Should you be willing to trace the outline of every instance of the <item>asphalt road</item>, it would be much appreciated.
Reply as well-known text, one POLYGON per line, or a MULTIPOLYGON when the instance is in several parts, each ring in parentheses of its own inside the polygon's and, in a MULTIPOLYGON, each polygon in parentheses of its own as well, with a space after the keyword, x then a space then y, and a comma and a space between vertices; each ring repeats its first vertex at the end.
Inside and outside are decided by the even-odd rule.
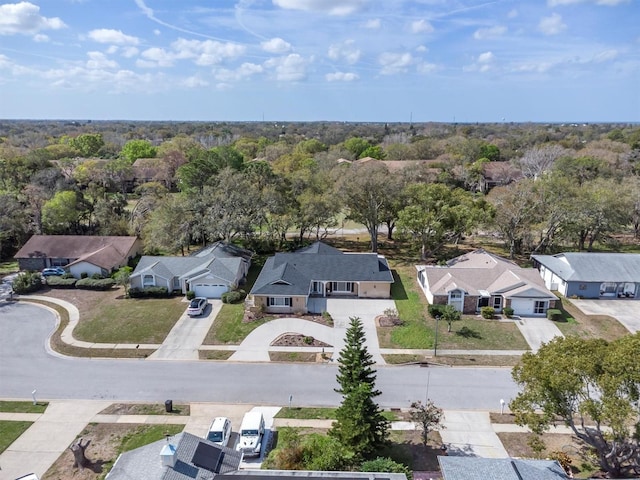
MULTIPOLYGON (((292 394, 294 405, 317 406, 336 406, 341 399, 334 391, 337 367, 330 364, 295 364, 177 361, 159 361, 68 358, 46 351, 47 338, 55 328, 55 319, 52 313, 32 304, 0 304, 0 398, 30 398, 33 390, 37 390, 37 399, 103 399, 117 401, 163 401, 170 398, 175 402, 191 401, 272 405, 287 405, 292 394)), ((412 401, 425 399, 427 395, 440 407, 448 409, 498 409, 502 398, 508 401, 516 394, 517 389, 510 377, 510 369, 502 368, 393 367, 379 367, 377 385, 383 393, 377 400, 381 407, 407 407, 412 401)))

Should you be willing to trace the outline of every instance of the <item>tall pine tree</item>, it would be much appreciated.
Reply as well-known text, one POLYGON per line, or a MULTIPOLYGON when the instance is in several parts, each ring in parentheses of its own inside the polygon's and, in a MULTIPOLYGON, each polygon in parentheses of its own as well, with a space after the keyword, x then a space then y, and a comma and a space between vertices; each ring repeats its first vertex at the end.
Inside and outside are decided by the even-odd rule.
POLYGON ((328 434, 340 440, 340 443, 354 453, 354 458, 358 460, 372 458, 380 447, 387 441, 389 425, 373 398, 382 392, 375 390, 376 370, 372 367, 375 363, 364 344, 365 336, 361 321, 356 317, 352 317, 346 334, 345 345, 339 356, 339 371, 336 378, 340 388, 335 390, 343 395, 343 400, 336 412, 336 420, 328 434))

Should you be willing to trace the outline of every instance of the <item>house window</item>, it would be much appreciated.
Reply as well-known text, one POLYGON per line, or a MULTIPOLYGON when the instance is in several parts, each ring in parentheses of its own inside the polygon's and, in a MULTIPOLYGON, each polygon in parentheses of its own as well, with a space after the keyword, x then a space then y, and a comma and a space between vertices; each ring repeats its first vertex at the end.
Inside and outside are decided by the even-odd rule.
POLYGON ((579 284, 579 290, 585 290, 587 289, 587 285, 585 284, 579 284))
POLYGON ((267 306, 282 307, 290 307, 292 304, 292 298, 290 297, 268 297, 267 300, 267 306))
POLYGON ((494 297, 493 302, 493 308, 497 310, 501 309, 502 303, 502 297, 496 296, 498 297, 494 297))
POLYGON ((50 259, 50 261, 51 267, 62 267, 66 266, 69 262, 67 259, 55 258, 50 259))
POLYGON ((353 283, 351 282, 332 282, 332 290, 334 293, 337 292, 346 292, 351 293, 353 290, 353 283))
POLYGON ((174 277, 173 282, 173 288, 175 289, 179 289, 180 287, 180 281, 178 277, 174 277))
POLYGON ((143 287, 148 287, 155 286, 155 283, 154 276, 149 274, 145 274, 147 275, 143 275, 143 287))
POLYGON ((546 309, 546 305, 548 303, 545 301, 535 301, 534 308, 534 314, 544 314, 546 309))
POLYGON ((312 283, 312 293, 322 293, 323 289, 323 285, 322 282, 314 281, 312 283))
POLYGON ((461 300, 462 298, 462 292, 456 290, 450 292, 450 300, 461 300))

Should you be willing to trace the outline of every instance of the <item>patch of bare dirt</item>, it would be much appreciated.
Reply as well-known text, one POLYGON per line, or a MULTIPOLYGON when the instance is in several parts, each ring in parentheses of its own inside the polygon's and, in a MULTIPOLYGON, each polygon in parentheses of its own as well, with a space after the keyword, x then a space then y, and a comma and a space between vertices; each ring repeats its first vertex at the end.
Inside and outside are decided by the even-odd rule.
POLYGON ((330 345, 319 340, 311 336, 307 336, 299 334, 283 334, 275 339, 271 344, 271 346, 279 346, 302 347, 330 347, 330 345))
POLYGON ((171 412, 167 412, 164 404, 131 403, 117 403, 111 405, 99 413, 101 414, 120 415, 162 415, 185 416, 190 415, 190 405, 181 405, 173 404, 171 412))
POLYGON ((403 324, 402 320, 401 320, 396 316, 392 316, 380 315, 375 318, 375 321, 378 327, 390 327, 399 326, 403 324))

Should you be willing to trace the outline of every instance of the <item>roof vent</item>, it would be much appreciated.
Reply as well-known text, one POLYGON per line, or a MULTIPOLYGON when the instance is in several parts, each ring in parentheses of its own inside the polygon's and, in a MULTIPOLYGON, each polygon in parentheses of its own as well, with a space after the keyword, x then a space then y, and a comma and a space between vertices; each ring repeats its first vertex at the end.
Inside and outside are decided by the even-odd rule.
POLYGON ((161 461, 163 466, 172 468, 175 466, 177 458, 177 450, 175 446, 170 443, 166 443, 163 447, 160 453, 161 461))

